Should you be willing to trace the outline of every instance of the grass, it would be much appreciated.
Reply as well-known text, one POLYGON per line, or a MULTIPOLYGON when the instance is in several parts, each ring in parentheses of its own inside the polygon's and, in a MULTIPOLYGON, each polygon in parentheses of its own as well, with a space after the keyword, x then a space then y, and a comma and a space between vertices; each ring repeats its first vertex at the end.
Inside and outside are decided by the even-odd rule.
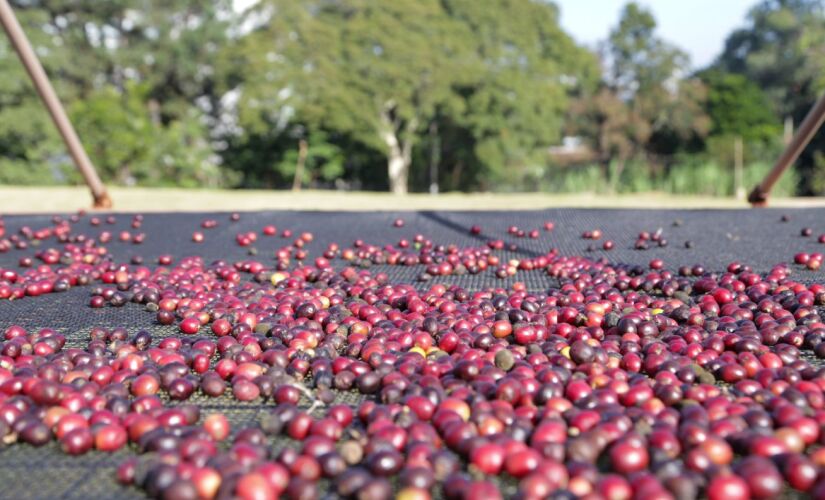
MULTIPOLYGON (((545 191, 557 193, 572 193, 592 191, 608 194, 612 193, 637 195, 641 193, 657 192, 700 197, 733 197, 735 193, 735 178, 731 168, 725 168, 712 161, 693 160, 673 164, 667 169, 661 168, 655 169, 645 163, 631 161, 620 171, 616 162, 612 163, 607 174, 600 165, 582 165, 548 170, 547 178, 539 182, 545 191)), ((762 162, 753 162, 742 167, 742 186, 750 188, 760 182, 771 168, 770 164, 762 162)), ((792 168, 783 175, 773 189, 773 194, 777 197, 792 196, 798 183, 798 176, 792 168)))
MULTIPOLYGON (((113 210, 127 212, 177 211, 246 211, 271 209, 286 210, 334 211, 339 210, 369 211, 392 210, 522 210, 558 207, 593 208, 644 208, 649 209, 672 208, 746 208, 747 202, 728 197, 682 196, 655 192, 642 194, 608 195, 588 193, 568 194, 530 193, 519 194, 461 193, 448 193, 435 196, 427 194, 413 194, 402 196, 373 192, 304 191, 297 194, 289 191, 156 189, 111 187, 110 193, 115 205, 113 210)), ((90 207, 91 200, 88 190, 80 187, 26 187, 0 186, 0 213, 64 213, 90 207)), ((825 206, 825 198, 780 198, 771 200, 771 205, 779 207, 800 207, 825 206)))

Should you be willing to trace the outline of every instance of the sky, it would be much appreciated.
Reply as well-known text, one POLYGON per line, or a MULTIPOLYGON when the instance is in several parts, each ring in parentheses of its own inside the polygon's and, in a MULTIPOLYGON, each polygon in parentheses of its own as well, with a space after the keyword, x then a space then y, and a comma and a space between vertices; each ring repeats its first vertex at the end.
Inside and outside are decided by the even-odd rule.
MULTIPOLYGON (((639 0, 638 3, 651 10, 657 21, 657 31, 661 37, 675 44, 690 55, 693 69, 700 69, 710 64, 722 51, 726 37, 733 30, 744 25, 747 13, 758 0, 639 0)), ((628 0, 553 0, 560 7, 562 27, 579 42, 594 48, 598 42, 606 39, 611 29, 617 25, 620 12, 628 0)))
MULTIPOLYGON (((675 44, 690 55, 692 69, 700 69, 710 64, 722 51, 725 39, 731 31, 744 25, 747 13, 758 0, 637 0, 637 2, 652 11, 657 21, 657 30, 660 36, 675 44)), ((621 9, 630 0, 551 0, 560 7, 562 27, 578 41, 594 49, 598 42, 606 39, 610 31, 618 22, 621 9)), ((258 2, 258 0, 233 0, 236 10, 240 11, 258 2)))

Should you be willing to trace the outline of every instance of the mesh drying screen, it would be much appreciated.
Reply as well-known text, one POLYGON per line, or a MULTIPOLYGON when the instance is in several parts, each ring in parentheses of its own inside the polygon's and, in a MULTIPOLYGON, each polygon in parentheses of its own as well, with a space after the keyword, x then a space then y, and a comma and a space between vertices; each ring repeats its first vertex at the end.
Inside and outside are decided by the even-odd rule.
MULTIPOLYGON (((230 222, 227 214, 148 214, 139 230, 130 230, 130 214, 117 214, 117 223, 89 227, 89 217, 80 220, 77 231, 88 234, 110 231, 115 236, 108 246, 116 261, 127 261, 137 254, 152 266, 159 255, 202 255, 207 262, 218 259, 233 260, 249 257, 248 249, 235 245, 234 236, 241 231, 259 231, 265 224, 275 224, 280 230, 309 231, 316 237, 308 247, 311 255, 316 255, 332 241, 348 247, 356 237, 372 244, 390 244, 420 233, 438 244, 480 245, 492 237, 518 244, 518 250, 501 252, 507 258, 533 256, 557 247, 562 254, 604 256, 612 262, 646 266, 652 258, 663 258, 669 268, 701 263, 709 270, 722 270, 733 259, 752 266, 756 271, 767 271, 773 264, 790 260, 796 251, 821 251, 815 236, 825 230, 825 210, 714 210, 676 211, 562 209, 527 212, 407 212, 360 213, 271 212, 243 213, 239 222, 230 222), (654 232, 661 227, 669 246, 642 251, 632 249, 639 231, 654 232), (601 228, 605 238, 615 241, 615 249, 609 252, 601 250, 601 243, 581 239, 582 231, 601 228), (207 217, 218 221, 218 227, 204 231, 206 238, 200 245, 192 242, 191 235, 207 217), (510 224, 526 230, 539 228, 539 238, 514 238, 506 233, 510 224), (138 245, 117 240, 123 230, 146 233, 145 243, 138 245), (814 229, 814 238, 801 238, 800 229, 807 226, 814 229), (550 233, 541 229, 544 221, 554 221, 555 229, 550 233), (404 228, 396 228, 391 224, 399 216, 405 220, 404 228), (470 235, 470 226, 481 225, 482 235, 470 235), (779 222, 782 213, 789 214, 790 222, 779 222), (685 248, 685 241, 692 241, 692 249, 685 248), (588 254, 590 244, 597 248, 588 254)), ((113 455, 94 452, 78 457, 65 456, 54 442, 41 448, 18 444, 0 450, 0 497, 19 499, 60 498, 143 498, 142 492, 134 488, 124 488, 115 483, 115 467, 134 450, 125 450, 113 455)), ((28 329, 54 328, 67 336, 67 346, 85 347, 91 327, 126 327, 131 334, 144 328, 152 333, 155 342, 178 331, 176 327, 157 325, 155 315, 132 303, 120 308, 88 308, 89 289, 82 287, 63 293, 0 303, 0 330, 17 323, 28 329)), ((515 281, 523 281, 530 290, 544 290, 557 283, 542 272, 519 273, 516 277, 502 280, 489 271, 481 274, 437 278, 437 282, 460 285, 470 290, 511 285, 515 281)), ((204 413, 217 410, 226 414, 236 429, 243 424, 253 423, 270 403, 241 403, 225 397, 215 399, 197 395, 190 400, 200 405, 204 413)), ((391 282, 415 282, 424 267, 373 266, 373 270, 387 272, 391 282)), ((254 245, 258 260, 271 263, 274 250, 293 241, 279 237, 260 237, 254 245)), ((34 228, 50 225, 50 216, 6 216, 7 235, 27 226, 34 228)), ((20 256, 32 254, 31 249, 0 254, 0 267, 16 267, 20 256)), ((823 280, 823 272, 796 271, 796 278, 806 281, 823 280)), ((356 405, 360 397, 352 393, 338 394, 340 400, 356 405)), ((514 493, 514 483, 502 484, 506 492, 514 493)), ((272 446, 289 446, 286 439, 272 446)))

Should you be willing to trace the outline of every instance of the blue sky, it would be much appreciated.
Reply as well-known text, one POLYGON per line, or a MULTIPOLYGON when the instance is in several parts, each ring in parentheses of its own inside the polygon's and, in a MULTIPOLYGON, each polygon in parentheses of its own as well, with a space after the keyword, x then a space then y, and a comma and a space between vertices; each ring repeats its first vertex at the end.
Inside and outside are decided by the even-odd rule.
MULTIPOLYGON (((710 64, 723 49, 725 39, 730 32, 744 24, 747 12, 758 0, 640 0, 639 3, 652 11, 657 21, 657 28, 659 35, 682 48, 691 56, 692 68, 697 69, 710 64)), ((607 37, 609 32, 617 23, 620 12, 628 0, 554 0, 561 10, 561 23, 564 29, 578 41, 592 47, 607 37)))

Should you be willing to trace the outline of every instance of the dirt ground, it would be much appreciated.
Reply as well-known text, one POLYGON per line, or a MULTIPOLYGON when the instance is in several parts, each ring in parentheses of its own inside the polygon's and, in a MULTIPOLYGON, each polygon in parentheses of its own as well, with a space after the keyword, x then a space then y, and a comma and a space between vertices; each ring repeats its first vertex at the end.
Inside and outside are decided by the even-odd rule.
MULTIPOLYGON (((175 211, 244 211, 259 210, 342 211, 419 210, 524 210, 557 207, 596 208, 745 208, 749 205, 742 199, 691 196, 678 196, 662 193, 652 193, 628 195, 515 193, 511 194, 477 194, 447 193, 438 195, 418 194, 395 196, 388 193, 362 192, 306 191, 301 192, 253 190, 211 190, 124 188, 112 187, 110 191, 115 211, 134 212, 175 211)), ((73 212, 91 206, 91 199, 87 189, 79 187, 30 187, 0 186, 0 213, 56 213, 73 212)), ((825 206, 825 198, 787 198, 771 200, 771 207, 806 207, 825 206)))

